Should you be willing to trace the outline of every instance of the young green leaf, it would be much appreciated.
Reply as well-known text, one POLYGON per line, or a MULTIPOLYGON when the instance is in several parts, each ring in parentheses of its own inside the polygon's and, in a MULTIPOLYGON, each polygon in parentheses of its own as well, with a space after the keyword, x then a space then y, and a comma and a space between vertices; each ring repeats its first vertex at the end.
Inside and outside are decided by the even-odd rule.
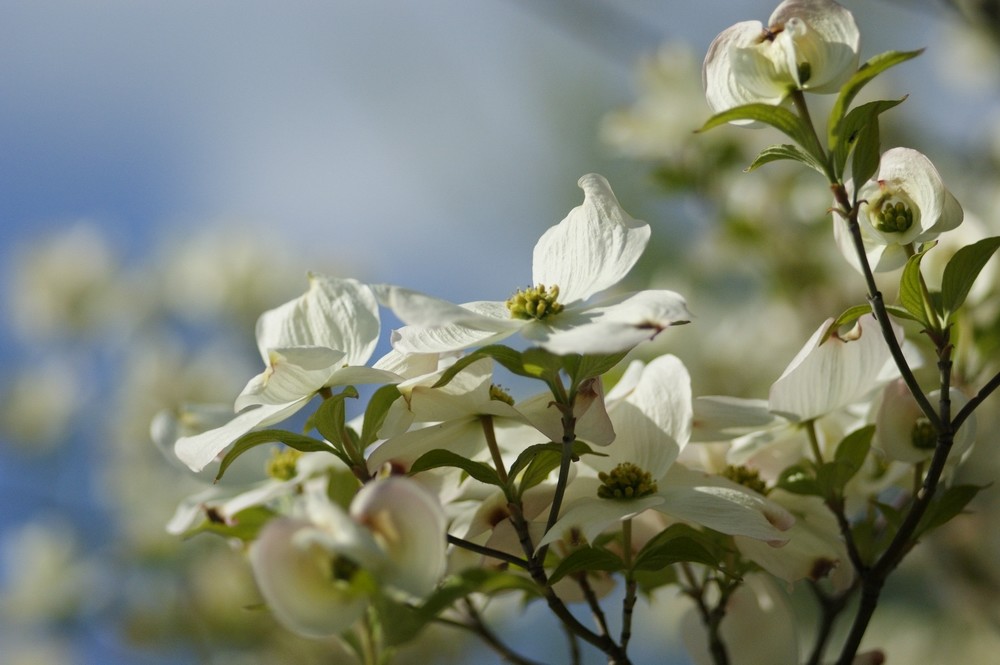
POLYGON ((899 300, 903 307, 918 321, 923 324, 925 328, 932 328, 928 315, 928 308, 930 304, 925 301, 923 283, 920 271, 920 263, 927 250, 926 249, 909 258, 904 268, 901 278, 899 290, 899 300))
POLYGON ((473 478, 481 482, 500 487, 504 487, 496 471, 487 464, 471 460, 451 451, 442 449, 436 449, 426 453, 416 460, 411 467, 409 473, 413 474, 435 468, 452 467, 461 469, 467 473, 473 478))
POLYGON ((358 391, 352 386, 347 386, 343 391, 324 400, 317 409, 307 421, 305 427, 305 432, 314 428, 320 435, 335 445, 342 446, 342 438, 345 427, 346 418, 345 411, 345 399, 350 398, 358 398, 358 391))
POLYGON ((708 535, 684 524, 675 524, 658 534, 645 545, 636 556, 633 566, 635 570, 654 571, 682 561, 698 563, 717 568, 722 554, 708 535))
POLYGON ((779 475, 776 486, 794 494, 824 496, 814 474, 802 464, 797 464, 786 468, 779 475))
POLYGON ((856 186, 864 183, 876 170, 880 153, 878 123, 880 114, 902 103, 906 97, 896 100, 882 100, 870 102, 851 110, 829 133, 829 148, 833 156, 834 173, 838 177, 843 175, 848 156, 853 149, 855 160, 852 164, 852 174, 856 186), (870 165, 873 160, 875 166, 870 165))
POLYGON ((702 132, 735 120, 751 120, 769 125, 777 129, 789 137, 818 163, 822 164, 825 160, 824 152, 809 124, 802 118, 787 108, 760 103, 754 103, 733 108, 719 113, 713 116, 697 131, 702 132))
POLYGON ((262 506, 253 506, 237 513, 227 520, 209 518, 197 526, 183 533, 181 537, 186 539, 201 533, 213 533, 228 538, 236 538, 245 542, 253 541, 266 523, 276 515, 274 511, 262 506))
POLYGON ((378 432, 381 428, 391 406, 400 396, 396 384, 387 384, 376 390, 371 397, 365 410, 360 441, 356 445, 357 449, 363 450, 378 439, 378 432))
POLYGON ((988 486, 964 485, 955 485, 948 488, 934 497, 927 510, 924 514, 916 531, 914 537, 918 538, 924 534, 946 523, 963 512, 968 503, 982 490, 988 486))
POLYGON ((824 479, 820 481, 821 486, 825 480, 830 483, 826 489, 837 496, 842 495, 844 487, 857 473, 862 467, 870 449, 875 429, 874 424, 861 428, 849 434, 838 444, 833 461, 823 466, 831 469, 829 480, 821 468, 820 476, 824 479))
POLYGON ((823 164, 812 155, 791 144, 776 144, 763 149, 744 171, 750 172, 767 163, 782 160, 791 160, 799 162, 826 176, 826 170, 823 164))
POLYGON ((875 56, 859 67, 858 71, 843 85, 831 111, 829 127, 828 145, 832 148, 837 141, 836 132, 841 119, 845 116, 852 101, 864 86, 885 70, 920 55, 924 49, 908 52, 890 51, 875 56))
POLYGON ((949 261, 943 273, 941 294, 943 310, 948 314, 955 312, 961 307, 980 272, 988 261, 1000 246, 1000 236, 984 239, 959 249, 949 261))
POLYGON ((838 330, 843 327, 852 324, 862 316, 871 313, 871 307, 868 303, 853 306, 844 311, 829 327, 823 337, 820 343, 823 343, 838 330))
POLYGON ((215 480, 218 481, 231 464, 241 455, 248 450, 257 446, 270 443, 280 443, 301 452, 311 452, 324 451, 336 454, 343 459, 336 449, 328 442, 315 439, 305 435, 285 430, 272 429, 253 432, 248 433, 240 437, 222 459, 215 480))

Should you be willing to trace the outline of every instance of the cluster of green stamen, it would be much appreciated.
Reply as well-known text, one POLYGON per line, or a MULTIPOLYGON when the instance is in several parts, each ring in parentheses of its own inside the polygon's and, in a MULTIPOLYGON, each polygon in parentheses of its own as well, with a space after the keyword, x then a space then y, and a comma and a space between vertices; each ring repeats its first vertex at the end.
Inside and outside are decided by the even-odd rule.
POLYGON ((935 448, 937 441, 937 433, 933 425, 927 418, 922 417, 917 419, 911 431, 911 440, 915 448, 926 450, 935 448))
POLYGON ((626 462, 618 465, 609 472, 601 472, 598 476, 602 484, 598 489, 598 497, 605 499, 634 499, 655 493, 658 488, 650 473, 631 463, 626 462))
POLYGON ((874 214, 874 225, 876 229, 882 232, 903 232, 907 230, 912 226, 913 220, 913 211, 901 201, 894 202, 888 201, 874 214))
POLYGON ((511 395, 503 388, 496 384, 491 384, 489 391, 490 399, 500 401, 512 406, 514 405, 515 401, 511 395))
POLYGON ((728 465, 721 475, 726 478, 740 485, 748 488, 761 494, 767 494, 767 487, 765 482, 761 479, 758 471, 744 466, 740 466, 728 465))
POLYGON ((290 448, 281 449, 276 448, 272 451, 272 455, 266 464, 266 472, 269 477, 282 481, 287 481, 294 477, 296 473, 296 465, 298 460, 302 454, 300 451, 290 448))
POLYGON ((506 305, 511 314, 511 318, 528 320, 532 319, 541 320, 548 316, 558 314, 563 310, 564 306, 557 302, 560 287, 553 285, 549 290, 543 283, 535 287, 530 287, 523 290, 519 289, 514 295, 507 299, 506 305))

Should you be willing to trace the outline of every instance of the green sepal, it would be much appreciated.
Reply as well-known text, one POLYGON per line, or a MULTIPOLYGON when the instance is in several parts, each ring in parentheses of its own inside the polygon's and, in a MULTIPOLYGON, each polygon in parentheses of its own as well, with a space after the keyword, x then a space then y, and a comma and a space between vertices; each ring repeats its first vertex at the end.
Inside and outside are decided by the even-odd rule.
POLYGON ((326 441, 321 441, 305 435, 285 430, 274 429, 251 432, 239 437, 223 458, 216 476, 215 481, 219 480, 231 464, 241 455, 248 450, 257 446, 270 443, 280 443, 301 452, 312 452, 325 451, 336 455, 349 464, 341 452, 326 441))
POLYGON ((920 271, 920 263, 923 257, 934 244, 931 244, 909 258, 902 272, 899 290, 899 300, 903 307, 919 322, 926 328, 930 329, 936 327, 931 324, 929 312, 932 303, 927 302, 924 296, 923 282, 920 271))
POLYGON ((352 386, 347 386, 339 393, 325 399, 311 416, 306 421, 304 432, 314 429, 324 438, 340 448, 344 447, 342 439, 346 424, 346 417, 345 400, 349 398, 354 399, 358 398, 358 391, 352 386))
POLYGON ((684 524, 674 524, 651 539, 637 554, 633 563, 633 569, 639 571, 655 571, 680 562, 690 562, 702 564, 712 568, 719 568, 722 553, 709 535, 684 524))
POLYGON ((958 310, 964 302, 976 279, 985 265, 1000 246, 1000 236, 983 239, 960 249, 954 254, 947 264, 943 272, 941 292, 941 304, 946 317, 958 310))
POLYGON ((841 327, 853 324, 856 320, 865 315, 871 313, 871 306, 867 303, 853 306, 844 311, 829 327, 820 341, 820 345, 830 338, 841 327))
POLYGON ((798 115, 784 107, 760 103, 753 103, 732 108, 714 115, 697 131, 702 132, 733 121, 748 120, 764 123, 777 129, 790 138, 819 164, 825 164, 824 151, 810 125, 798 115))
POLYGON ((860 66, 858 70, 842 87, 831 111, 830 120, 828 127, 828 144, 832 152, 836 149, 837 142, 844 136, 840 131, 840 124, 852 102, 861 89, 878 75, 886 70, 921 54, 923 49, 907 52, 891 51, 876 55, 860 66))
POLYGON ((268 521, 276 516, 275 512, 263 506, 252 506, 237 513, 231 517, 229 523, 208 519, 183 533, 181 537, 186 539, 202 533, 210 533, 222 536, 226 538, 235 538, 245 542, 250 542, 256 539, 259 532, 268 521))
POLYGON ((924 534, 946 523, 964 511, 967 504, 982 490, 989 486, 980 486, 968 484, 951 486, 936 495, 932 500, 921 520, 914 534, 914 539, 918 539, 924 534))
POLYGON ((564 577, 574 573, 594 571, 617 572, 625 569, 625 564, 620 556, 604 548, 585 546, 575 550, 561 560, 549 577, 550 584, 554 584, 564 577))
POLYGON ((372 395, 365 409, 360 439, 356 445, 356 449, 363 450, 378 439, 378 433, 384 423, 386 417, 391 406, 400 396, 397 384, 387 384, 377 389, 372 395))
POLYGON ((818 160, 812 155, 791 144, 776 144, 763 149, 744 171, 749 173, 768 163, 781 160, 790 160, 800 162, 826 176, 826 169, 823 163, 818 160))
POLYGON ((469 459, 451 451, 443 449, 435 449, 424 454, 413 463, 409 471, 410 475, 435 468, 452 467, 461 469, 473 478, 483 483, 500 487, 504 487, 496 471, 489 465, 469 459))

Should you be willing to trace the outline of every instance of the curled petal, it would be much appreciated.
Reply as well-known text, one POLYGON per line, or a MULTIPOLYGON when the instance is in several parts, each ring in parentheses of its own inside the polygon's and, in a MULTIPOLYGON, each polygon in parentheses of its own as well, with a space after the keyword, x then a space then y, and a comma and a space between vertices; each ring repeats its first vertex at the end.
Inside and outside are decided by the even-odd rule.
POLYGON ((258 347, 265 363, 269 363, 270 350, 279 348, 302 347, 324 347, 344 352, 346 364, 361 365, 367 362, 377 345, 380 328, 378 304, 371 288, 355 280, 334 278, 310 273, 308 291, 300 297, 262 314, 257 323, 256 332, 258 347))
POLYGON ((379 572, 379 577, 385 584, 412 597, 421 598, 431 592, 444 574, 446 563, 446 522, 444 513, 437 499, 413 480, 399 476, 369 483, 360 490, 351 503, 350 514, 358 523, 369 529, 387 558, 387 562, 379 572))
POLYGON ((568 304, 586 299, 617 284, 631 269, 644 251, 650 236, 650 227, 646 223, 634 219, 622 210, 606 179, 598 174, 588 174, 579 179, 578 185, 584 190, 585 199, 583 204, 573 209, 563 221, 547 230, 538 241, 533 252, 533 283, 559 287, 560 302, 568 304))
POLYGON ((249 558, 260 592, 278 621, 291 630, 308 637, 319 638, 338 634, 350 628, 364 613, 368 603, 367 595, 348 580, 331 579, 332 560, 329 552, 317 543, 296 543, 296 535, 312 528, 309 522, 287 518, 274 518, 264 527, 250 549, 249 558))

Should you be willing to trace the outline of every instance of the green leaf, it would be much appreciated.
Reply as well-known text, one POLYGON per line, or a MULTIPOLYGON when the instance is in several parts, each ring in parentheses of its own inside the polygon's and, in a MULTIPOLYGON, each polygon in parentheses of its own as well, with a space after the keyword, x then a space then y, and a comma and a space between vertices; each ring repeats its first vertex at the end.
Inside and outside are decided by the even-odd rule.
POLYGON ((573 354, 559 357, 563 369, 571 379, 574 385, 578 385, 585 380, 603 375, 620 363, 624 359, 628 352, 624 351, 615 354, 585 355, 573 354))
MULTIPOLYGON (((563 444, 552 442, 544 444, 537 444, 530 446, 522 452, 511 466, 508 472, 509 478, 515 478, 523 467, 525 470, 518 487, 518 493, 522 494, 528 489, 544 481, 552 471, 561 465, 563 444)), ((608 456, 603 453, 596 452, 585 443, 579 440, 572 443, 572 456, 575 461, 584 455, 608 456)))
POLYGON ((928 248, 908 258, 901 277, 899 292, 899 299, 904 308, 918 321, 928 328, 932 328, 928 318, 927 308, 930 304, 925 302, 923 286, 920 270, 920 263, 928 248))
POLYGON ((560 562, 549 577, 550 583, 554 584, 567 575, 580 572, 597 571, 615 572, 624 570, 624 561, 617 555, 603 548, 583 547, 574 551, 564 558, 560 562))
POLYGON ((870 449, 875 429, 874 424, 861 428, 849 434, 838 444, 833 461, 823 465, 818 475, 820 485, 827 497, 841 496, 846 485, 857 473, 862 467, 870 449))
POLYGON ((395 384, 387 384, 376 390, 372 395, 366 407, 363 422, 361 436, 355 447, 359 450, 363 450, 378 439, 378 432, 383 425, 388 412, 393 403, 401 396, 395 384))
POLYGON ((559 372, 559 357, 537 348, 527 350, 523 353, 502 345, 488 345, 462 357, 446 370, 441 377, 432 387, 438 388, 447 384, 461 371, 474 362, 484 358, 491 358, 512 373, 521 376, 540 379, 548 381, 559 372))
POLYGON ((471 460, 448 450, 442 449, 435 449, 424 454, 414 462, 409 471, 410 475, 431 469, 445 467, 452 467, 461 469, 480 482, 500 487, 504 486, 495 470, 487 464, 471 460))
POLYGON ((918 322, 922 322, 922 319, 916 317, 907 310, 905 308, 894 305, 885 305, 885 308, 888 314, 898 319, 915 321, 918 322))
POLYGON ((339 453, 332 445, 325 441, 321 441, 302 434, 284 430, 273 429, 250 432, 240 437, 222 459, 215 480, 218 481, 231 464, 241 455, 248 450, 257 446, 270 443, 280 443, 301 452, 311 452, 324 451, 336 454, 339 453))
POLYGON ((750 172, 768 163, 781 160, 791 160, 799 162, 816 170, 825 176, 826 172, 825 166, 812 155, 791 144, 776 144, 763 149, 744 171, 750 172))
POLYGON ((426 621, 432 619, 459 600, 474 593, 489 595, 511 591, 522 591, 530 597, 541 597, 541 592, 535 583, 525 576, 508 572, 479 568, 471 568, 445 578, 439 586, 424 602, 417 610, 426 621))
POLYGON ((852 101, 864 86, 885 70, 920 55, 924 49, 908 52, 890 51, 875 56, 862 65, 858 70, 842 87, 831 111, 829 129, 828 144, 832 151, 842 135, 838 133, 840 121, 846 114, 852 101))
POLYGON ((960 249, 952 256, 945 268, 942 279, 942 305, 945 313, 950 314, 958 310, 964 302, 976 279, 985 265, 1000 246, 1000 236, 983 239, 960 249))
POLYGON ((636 556, 633 566, 634 570, 653 571, 658 570, 679 562, 692 562, 718 569, 720 558, 714 543, 708 535, 684 524, 675 524, 658 534, 645 545, 636 556))
POLYGON ((305 427, 305 432, 314 429, 323 437, 335 445, 343 446, 342 439, 346 421, 345 408, 345 399, 350 398, 355 399, 359 396, 357 390, 352 386, 348 386, 341 392, 325 399, 307 421, 305 427))
POLYGON ((829 148, 832 154, 835 174, 838 178, 843 175, 848 156, 854 149, 856 159, 852 165, 853 178, 856 184, 865 182, 877 168, 879 157, 879 115, 903 102, 906 97, 896 100, 881 100, 869 102, 851 110, 829 133, 829 148))
POLYGON ((754 103, 736 107, 719 113, 713 116, 697 131, 702 132, 732 121, 751 120, 769 125, 777 129, 789 137, 819 164, 823 164, 825 160, 824 152, 809 124, 799 116, 785 107, 759 103, 754 103))
POLYGON ((820 343, 823 343, 839 329, 845 326, 852 324, 862 316, 871 313, 871 305, 867 304, 856 305, 851 307, 846 310, 829 326, 820 343))
POLYGON ((806 495, 824 496, 819 484, 815 476, 805 465, 797 464, 788 467, 781 472, 777 481, 776 486, 792 493, 806 495))
POLYGON ((963 512, 968 503, 982 490, 989 486, 963 485, 955 485, 948 488, 934 497, 923 516, 914 535, 915 539, 935 528, 944 524, 963 512))
POLYGON ((227 522, 210 518, 182 534, 182 538, 189 538, 201 533, 212 533, 228 538, 236 538, 245 542, 249 542, 255 539, 261 529, 276 513, 269 509, 262 506, 254 506, 239 512, 232 516, 227 522))

